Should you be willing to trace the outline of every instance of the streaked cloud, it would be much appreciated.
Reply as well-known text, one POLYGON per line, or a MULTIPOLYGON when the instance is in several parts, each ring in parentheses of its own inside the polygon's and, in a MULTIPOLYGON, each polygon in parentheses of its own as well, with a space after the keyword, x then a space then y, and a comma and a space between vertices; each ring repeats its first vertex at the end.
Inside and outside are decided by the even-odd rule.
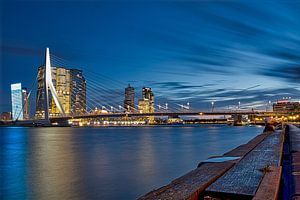
MULTIPOLYGON (((238 100, 245 106, 258 105, 262 106, 270 100, 274 101, 288 95, 298 100, 300 95, 298 83, 300 76, 300 20, 300 2, 296 1, 250 1, 194 1, 190 2, 180 1, 113 2, 106 1, 80 2, 47 2, 47 8, 44 3, 11 1, 4 4, 1 55, 3 59, 1 63, 2 70, 6 75, 2 80, 5 96, 9 96, 9 84, 13 81, 20 81, 27 86, 32 84, 38 66, 43 60, 43 50, 47 44, 54 49, 52 53, 70 62, 75 67, 83 69, 86 74, 102 73, 118 81, 105 81, 99 78, 87 80, 87 83, 100 82, 97 92, 101 93, 101 98, 105 98, 105 94, 116 101, 122 102, 123 91, 129 81, 136 89, 137 96, 141 95, 141 87, 146 86, 152 87, 156 96, 156 101, 162 103, 167 101, 182 103, 189 101, 193 107, 208 108, 211 101, 215 101, 217 106, 224 107, 237 105, 238 100), (40 26, 47 20, 47 26, 40 26), (108 93, 109 88, 113 91, 108 93)), ((63 62, 58 58, 56 64, 63 62)), ((1 103, 7 108, 8 103, 1 103)))

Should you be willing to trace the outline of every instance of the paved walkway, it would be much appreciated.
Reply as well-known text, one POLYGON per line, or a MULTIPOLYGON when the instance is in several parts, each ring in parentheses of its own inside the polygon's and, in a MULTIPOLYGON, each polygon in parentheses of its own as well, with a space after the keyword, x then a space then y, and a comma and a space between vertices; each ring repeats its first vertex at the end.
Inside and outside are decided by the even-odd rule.
POLYGON ((283 135, 280 131, 276 131, 265 139, 251 151, 239 162, 232 168, 228 171, 220 178, 206 189, 206 194, 217 197, 222 196, 235 196, 235 197, 239 196, 243 198, 248 198, 250 199, 254 197, 259 186, 264 176, 264 171, 268 170, 270 166, 280 166, 282 152, 283 140, 283 135))
POLYGON ((300 129, 293 125, 288 125, 288 134, 287 147, 285 152, 286 156, 285 155, 284 175, 283 180, 284 178, 284 198, 287 199, 294 199, 292 200, 300 199, 300 129))
MULTIPOLYGON (((264 141, 270 134, 264 133, 257 136, 251 140, 246 144, 244 144, 226 153, 222 156, 217 157, 220 159, 208 159, 208 162, 203 162, 199 164, 199 167, 185 175, 173 181, 169 184, 165 186, 150 192, 139 199, 155 200, 153 199, 166 199, 170 200, 181 199, 199 199, 202 194, 207 187, 223 175, 227 171, 233 166, 240 160, 235 160, 220 162, 209 162, 209 160, 227 160, 227 158, 238 157, 242 158, 264 141)), ((278 134, 274 135, 276 136, 270 138, 268 141, 276 143, 278 134)))

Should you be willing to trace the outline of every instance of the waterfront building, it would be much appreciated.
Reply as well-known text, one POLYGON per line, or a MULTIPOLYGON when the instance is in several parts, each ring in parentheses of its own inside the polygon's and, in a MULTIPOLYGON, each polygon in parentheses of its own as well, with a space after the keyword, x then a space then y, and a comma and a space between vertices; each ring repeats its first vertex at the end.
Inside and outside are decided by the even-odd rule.
POLYGON ((74 69, 70 69, 71 83, 71 87, 70 91, 71 97, 71 113, 75 115, 84 114, 86 111, 86 81, 83 75, 83 74, 82 70, 74 69))
POLYGON ((141 99, 138 101, 138 106, 140 114, 141 113, 150 113, 150 101, 147 99, 141 99))
POLYGON ((149 100, 154 102, 154 95, 151 89, 152 88, 147 87, 143 87, 142 92, 142 98, 145 99, 149 99, 149 100))
POLYGON ((29 105, 28 96, 29 98, 28 94, 29 96, 27 89, 28 88, 23 87, 22 90, 22 97, 23 113, 23 118, 25 119, 29 119, 29 105))
MULTIPOLYGON (((80 114, 85 112, 86 108, 86 83, 85 79, 81 70, 75 69, 68 69, 64 67, 51 67, 52 77, 52 81, 54 86, 57 93, 58 98, 64 111, 66 115, 75 114, 80 114)), ((38 67, 38 85, 36 101, 36 118, 44 118, 44 66, 38 67)), ((49 116, 56 116, 60 115, 60 112, 51 93, 49 93, 49 116)))
POLYGON ((125 92, 124 107, 125 111, 130 112, 134 112, 134 95, 135 97, 134 87, 132 87, 131 88, 130 83, 126 89, 125 87, 125 92))
POLYGON ((142 99, 140 99, 138 103, 139 111, 141 113, 153 113, 154 111, 154 95, 151 89, 152 88, 147 87, 143 87, 142 92, 142 99))
POLYGON ((300 110, 300 103, 298 102, 292 102, 288 100, 281 100, 277 101, 277 102, 273 104, 273 112, 299 112, 300 110))
POLYGON ((11 117, 12 113, 10 112, 2 112, 0 118, 0 120, 5 121, 11 120, 13 118, 11 117))
POLYGON ((23 118, 23 106, 22 101, 23 103, 22 96, 22 88, 21 83, 14 83, 16 84, 11 84, 11 94, 12 112, 12 119, 15 120, 22 120, 23 118))

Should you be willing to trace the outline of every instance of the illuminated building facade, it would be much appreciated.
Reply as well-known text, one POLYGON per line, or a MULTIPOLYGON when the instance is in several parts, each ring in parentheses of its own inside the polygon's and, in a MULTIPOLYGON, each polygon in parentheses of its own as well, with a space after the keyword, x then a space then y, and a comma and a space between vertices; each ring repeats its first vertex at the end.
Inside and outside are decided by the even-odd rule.
POLYGON ((12 120, 22 120, 23 118, 23 107, 22 92, 22 88, 21 83, 17 83, 15 84, 11 84, 11 93, 12 111, 12 120))
POLYGON ((23 118, 25 119, 29 119, 29 105, 28 96, 29 98, 27 88, 24 88, 23 86, 22 91, 22 97, 23 113, 23 118))
MULTIPOLYGON (((85 112, 86 108, 86 82, 84 78, 81 70, 73 69, 69 69, 62 67, 52 67, 51 69, 52 77, 52 81, 55 89, 57 93, 57 96, 64 111, 66 115, 75 114, 81 112, 85 112)), ((36 118, 44 118, 44 101, 45 97, 44 92, 45 94, 44 83, 44 66, 40 66, 38 70, 38 86, 36 104, 36 118)), ((60 115, 60 111, 55 102, 55 100, 52 96, 52 93, 49 93, 49 113, 50 117, 52 116, 56 116, 60 115)))
POLYGON ((280 100, 273 104, 273 111, 276 112, 299 112, 300 110, 300 103, 298 102, 291 102, 287 100, 280 100))
POLYGON ((82 70, 74 69, 70 69, 71 85, 71 90, 70 88, 71 96, 71 113, 77 115, 84 114, 86 111, 86 81, 83 75, 83 74, 82 70))
POLYGON ((0 120, 5 121, 13 119, 11 117, 11 115, 13 113, 10 112, 2 112, 0 116, 0 120))
POLYGON ((134 88, 130 86, 130 83, 126 89, 125 87, 125 94, 124 107, 125 111, 130 112, 134 112, 134 97, 135 95, 134 88))
POLYGON ((139 111, 141 113, 153 113, 154 111, 154 95, 151 89, 152 88, 147 87, 143 87, 142 92, 142 99, 140 99, 138 103, 139 111))
POLYGON ((140 99, 138 103, 139 112, 142 113, 149 113, 151 112, 150 109, 151 111, 150 106, 151 108, 150 104, 150 101, 147 99, 140 99))

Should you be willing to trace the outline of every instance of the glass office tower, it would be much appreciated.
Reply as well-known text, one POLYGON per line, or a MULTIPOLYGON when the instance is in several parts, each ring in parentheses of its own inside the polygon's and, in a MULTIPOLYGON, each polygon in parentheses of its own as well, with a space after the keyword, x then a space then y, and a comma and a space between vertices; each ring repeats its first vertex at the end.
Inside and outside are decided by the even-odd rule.
POLYGON ((14 120, 21 119, 22 121, 23 117, 23 103, 22 92, 22 88, 21 83, 17 83, 15 84, 11 84, 11 91, 12 109, 12 119, 14 120))

